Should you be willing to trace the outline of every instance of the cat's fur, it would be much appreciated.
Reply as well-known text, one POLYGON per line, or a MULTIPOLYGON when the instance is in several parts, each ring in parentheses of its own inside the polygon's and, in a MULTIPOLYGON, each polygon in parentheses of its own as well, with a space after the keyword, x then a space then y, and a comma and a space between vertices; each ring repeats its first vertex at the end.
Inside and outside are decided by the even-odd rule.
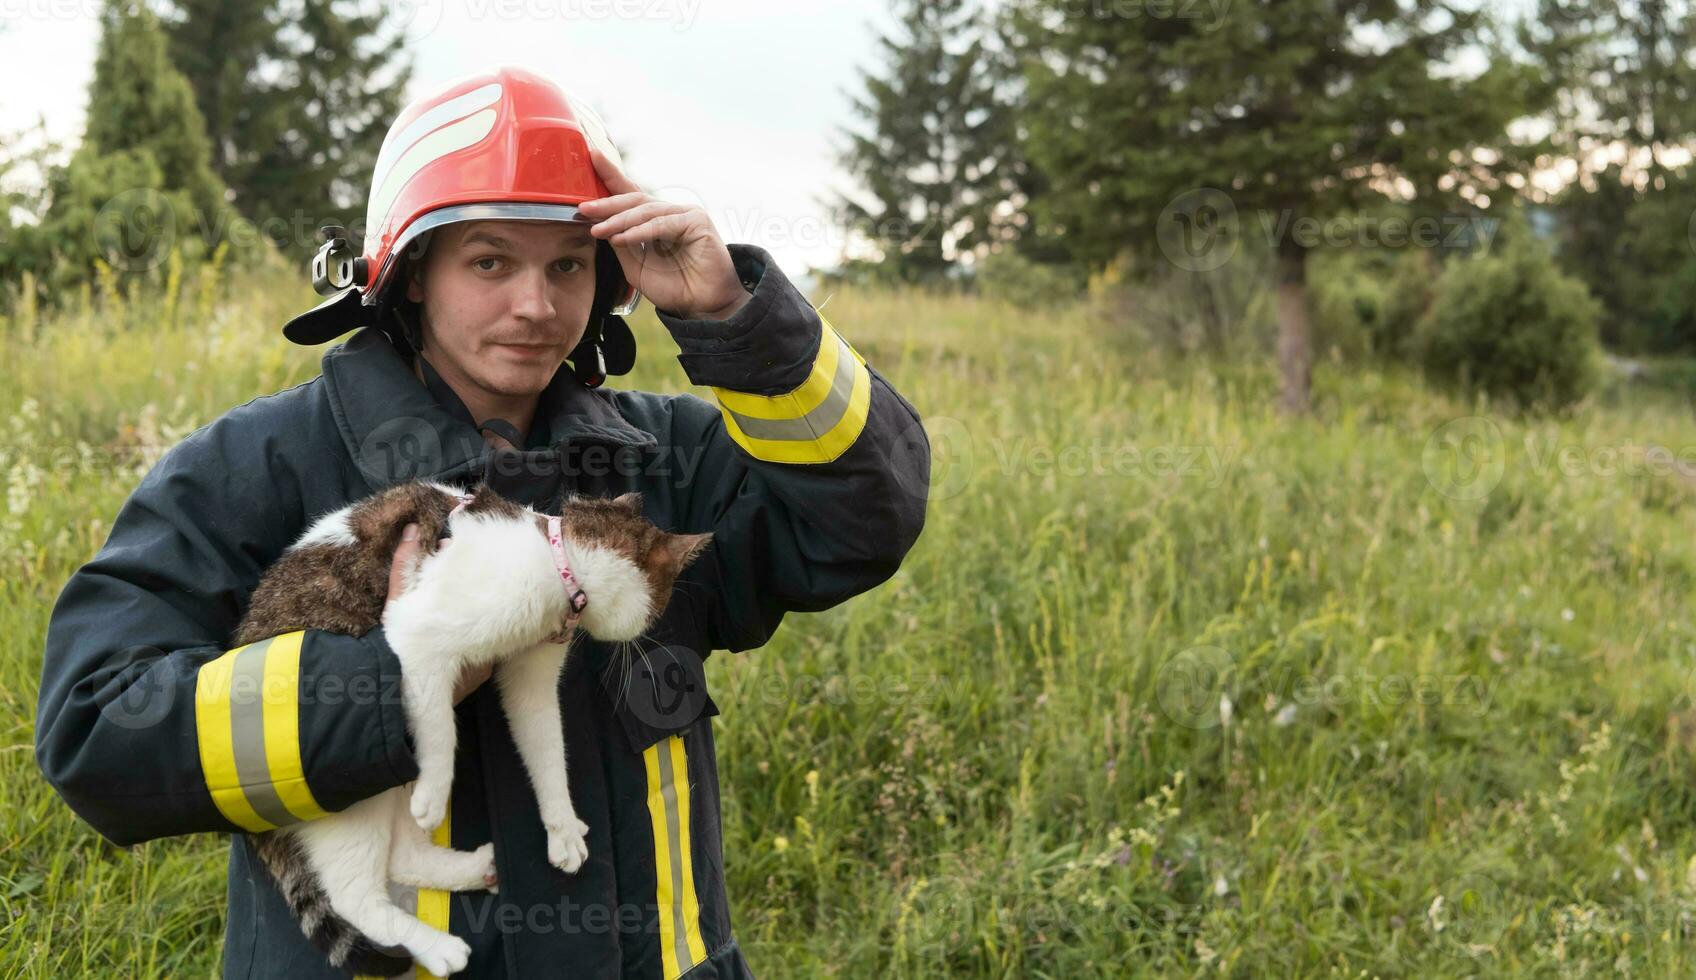
MULTIPOLYGON (((552 864, 574 873, 587 857, 586 825, 577 817, 569 795, 558 686, 569 643, 545 643, 567 614, 567 596, 546 538, 546 518, 480 484, 471 502, 449 520, 460 491, 438 483, 415 480, 388 489, 321 518, 268 570, 232 640, 235 646, 305 628, 360 635, 381 623, 402 667, 401 694, 421 774, 415 783, 389 790, 318 819, 254 836, 256 850, 309 939, 337 966, 362 974, 393 976, 416 962, 440 977, 463 969, 470 953, 465 941, 427 925, 389 900, 387 881, 449 891, 495 887, 492 844, 467 853, 434 845, 427 834, 443 820, 451 787, 456 736, 452 694, 462 666, 492 664, 505 715, 536 792, 552 864), (385 612, 391 561, 407 523, 419 523, 420 559, 385 612)), ((643 518, 638 494, 609 500, 572 497, 562 509, 565 555, 588 600, 578 625, 600 640, 633 640, 659 617, 678 574, 711 538, 662 532, 643 518)))

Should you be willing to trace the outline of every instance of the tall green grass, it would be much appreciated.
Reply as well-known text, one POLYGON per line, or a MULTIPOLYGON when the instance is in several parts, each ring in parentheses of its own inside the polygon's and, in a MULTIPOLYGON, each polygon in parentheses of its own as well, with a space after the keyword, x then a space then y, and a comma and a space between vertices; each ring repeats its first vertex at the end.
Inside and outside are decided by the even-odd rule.
MULTIPOLYGON (((1689 975, 1696 967, 1695 633, 1689 612, 1696 581, 1696 424, 1680 400, 1617 392, 1562 419, 1515 418, 1428 391, 1409 375, 1323 363, 1311 420, 1278 419, 1269 365, 1157 359, 1139 349, 1128 326, 1072 310, 1038 316, 971 299, 839 291, 823 312, 926 416, 936 478, 925 535, 891 582, 826 614, 792 616, 766 649, 709 660, 719 735, 727 868, 736 932, 760 976, 1264 976, 1689 975)), ((5 324, 0 345, 0 421, 9 491, 0 529, 0 958, 18 975, 206 976, 218 967, 224 842, 207 836, 114 850, 75 820, 34 769, 31 728, 47 612, 65 578, 100 546, 112 516, 159 449, 233 405, 312 377, 319 352, 289 348, 276 331, 311 296, 260 277, 217 286, 221 303, 111 298, 47 321, 5 324)), ((661 326, 641 316, 642 367, 622 384, 665 391, 689 389, 661 326)))

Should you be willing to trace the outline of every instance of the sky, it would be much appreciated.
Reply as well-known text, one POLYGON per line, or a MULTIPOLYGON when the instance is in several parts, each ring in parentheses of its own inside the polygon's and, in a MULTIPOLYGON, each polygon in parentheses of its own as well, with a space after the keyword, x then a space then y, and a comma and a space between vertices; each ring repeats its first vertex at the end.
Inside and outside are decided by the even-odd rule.
MULTIPOLYGON (((834 159, 843 126, 853 125, 850 95, 859 91, 857 71, 876 59, 876 37, 891 23, 883 0, 834 0, 828 3, 747 0, 364 0, 384 5, 406 29, 414 62, 413 91, 502 63, 517 64, 549 76, 597 108, 624 157, 628 174, 659 198, 704 206, 727 241, 761 245, 792 274, 836 264, 844 248, 843 232, 831 227, 825 202, 854 185, 834 159)), ((96 18, 101 0, 0 0, 0 132, 14 132, 44 117, 50 135, 73 145, 81 132, 98 33, 96 18)))

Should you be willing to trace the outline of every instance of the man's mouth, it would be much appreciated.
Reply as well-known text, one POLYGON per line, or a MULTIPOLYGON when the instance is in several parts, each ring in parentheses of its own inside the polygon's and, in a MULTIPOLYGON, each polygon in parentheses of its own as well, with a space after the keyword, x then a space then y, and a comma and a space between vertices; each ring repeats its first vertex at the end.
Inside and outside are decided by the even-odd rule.
POLYGON ((555 349, 554 345, 548 344, 514 343, 500 343, 495 346, 505 347, 522 354, 539 355, 555 349))

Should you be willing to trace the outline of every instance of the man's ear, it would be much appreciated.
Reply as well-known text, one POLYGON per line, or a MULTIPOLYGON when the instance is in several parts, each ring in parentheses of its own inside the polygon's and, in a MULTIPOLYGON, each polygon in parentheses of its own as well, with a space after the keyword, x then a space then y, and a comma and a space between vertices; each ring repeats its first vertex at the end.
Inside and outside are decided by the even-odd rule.
POLYGON ((409 261, 405 270, 406 280, 406 298, 414 303, 422 303, 423 297, 421 262, 417 261, 409 261))

